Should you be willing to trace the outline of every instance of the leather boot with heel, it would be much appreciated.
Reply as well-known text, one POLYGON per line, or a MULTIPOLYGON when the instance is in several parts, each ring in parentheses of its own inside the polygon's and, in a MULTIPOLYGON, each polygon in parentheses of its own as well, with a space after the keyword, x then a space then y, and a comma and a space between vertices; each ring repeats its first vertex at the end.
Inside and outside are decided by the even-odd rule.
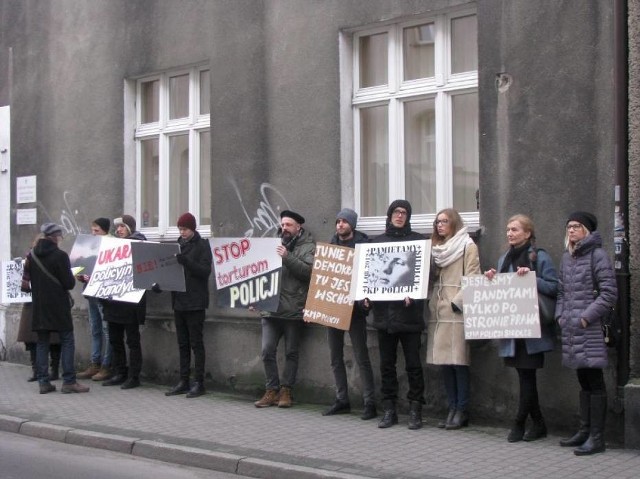
POLYGON ((590 426, 590 415, 591 393, 587 391, 580 391, 580 425, 578 430, 572 437, 558 441, 561 447, 575 447, 582 446, 587 440, 589 436, 590 426))
POLYGON ((452 419, 445 427, 446 430, 456 430, 468 426, 469 418, 468 412, 465 410, 456 410, 452 419))
POLYGON ((578 456, 589 455, 600 453, 605 451, 604 426, 606 418, 607 404, 607 399, 605 394, 592 394, 590 408, 590 429, 589 436, 585 442, 579 447, 574 450, 574 454, 578 456))

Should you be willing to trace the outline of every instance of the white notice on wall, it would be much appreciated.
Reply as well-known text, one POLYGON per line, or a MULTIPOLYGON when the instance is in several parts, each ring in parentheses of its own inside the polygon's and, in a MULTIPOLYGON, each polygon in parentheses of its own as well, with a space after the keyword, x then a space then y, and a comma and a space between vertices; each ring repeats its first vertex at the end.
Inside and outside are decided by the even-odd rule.
POLYGON ((36 176, 35 175, 31 176, 17 177, 16 180, 16 201, 18 204, 25 203, 32 203, 37 201, 36 184, 36 176))
POLYGON ((19 225, 37 224, 37 208, 31 208, 27 209, 16 209, 16 224, 19 225))

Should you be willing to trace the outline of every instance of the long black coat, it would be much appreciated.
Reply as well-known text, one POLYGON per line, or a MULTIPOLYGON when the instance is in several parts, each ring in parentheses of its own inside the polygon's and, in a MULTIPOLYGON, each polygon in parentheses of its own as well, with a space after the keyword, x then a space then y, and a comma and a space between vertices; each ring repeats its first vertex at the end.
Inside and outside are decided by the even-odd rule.
POLYGON ((207 309, 209 305, 209 293, 208 280, 212 270, 212 251, 209 242, 201 237, 197 230, 192 237, 188 240, 179 239, 178 242, 181 246, 180 261, 184 268, 186 292, 172 292, 172 305, 174 310, 181 311, 195 311, 207 309))
POLYGON ((59 284, 53 281, 36 263, 31 256, 28 260, 27 266, 31 283, 33 311, 32 331, 73 331, 73 325, 69 292, 75 285, 75 279, 71 271, 69 256, 63 251, 58 248, 57 243, 47 238, 41 238, 28 256, 36 255, 44 267, 58 280, 59 284))

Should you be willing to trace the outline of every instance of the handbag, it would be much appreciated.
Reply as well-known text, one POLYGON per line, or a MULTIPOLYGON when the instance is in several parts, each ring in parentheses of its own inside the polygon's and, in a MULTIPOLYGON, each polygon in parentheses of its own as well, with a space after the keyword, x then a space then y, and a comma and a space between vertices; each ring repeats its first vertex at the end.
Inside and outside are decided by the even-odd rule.
POLYGON ((538 300, 539 314, 540 320, 542 325, 547 325, 554 324, 555 320, 556 298, 538 292, 538 300))
MULTIPOLYGON (((31 253, 31 257, 37 265, 55 284, 64 289, 60 281, 50 273, 35 254, 32 250, 31 253)), ((70 308, 73 308, 75 304, 74 300, 69 291, 66 291, 68 297, 70 308)))
MULTIPOLYGON (((621 335, 621 331, 617 319, 617 313, 614 307, 610 307, 607 313, 600 318, 603 335, 603 339, 607 347, 616 347, 619 341, 621 335)), ((599 286, 593 270, 593 259, 594 249, 591 252, 591 272, 592 282, 594 289, 594 298, 598 297, 600 293, 599 286)))

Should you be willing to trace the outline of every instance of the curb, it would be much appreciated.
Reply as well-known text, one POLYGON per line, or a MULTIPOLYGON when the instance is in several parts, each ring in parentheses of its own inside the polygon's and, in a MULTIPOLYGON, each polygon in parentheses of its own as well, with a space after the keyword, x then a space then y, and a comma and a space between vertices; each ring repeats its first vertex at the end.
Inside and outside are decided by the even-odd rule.
POLYGON ((34 421, 7 415, 0 415, 0 431, 21 434, 32 437, 87 447, 112 451, 164 462, 257 478, 277 477, 281 479, 370 479, 370 476, 344 473, 243 456, 197 448, 92 431, 34 421))

